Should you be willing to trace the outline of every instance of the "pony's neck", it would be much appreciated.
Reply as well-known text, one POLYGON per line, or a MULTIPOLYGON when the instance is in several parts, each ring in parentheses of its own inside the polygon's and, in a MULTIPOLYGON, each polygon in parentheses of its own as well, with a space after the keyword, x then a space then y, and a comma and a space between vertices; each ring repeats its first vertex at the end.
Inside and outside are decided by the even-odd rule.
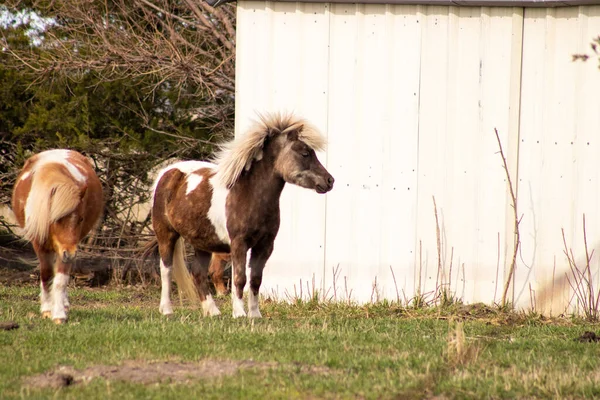
POLYGON ((250 170, 245 172, 239 179, 233 190, 246 199, 247 203, 250 208, 255 208, 254 212, 263 213, 273 212, 274 208, 279 209, 279 201, 285 182, 283 178, 274 172, 274 159, 266 154, 262 160, 254 162, 250 170))

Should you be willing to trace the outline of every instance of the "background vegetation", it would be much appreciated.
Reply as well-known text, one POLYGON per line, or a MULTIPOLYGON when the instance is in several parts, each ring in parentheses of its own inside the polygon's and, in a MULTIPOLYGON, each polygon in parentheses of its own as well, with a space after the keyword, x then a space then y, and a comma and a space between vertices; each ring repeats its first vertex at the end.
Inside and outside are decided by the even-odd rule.
MULTIPOLYGON (((43 1, 8 0, 0 9, 0 173, 0 204, 8 206, 14 181, 25 159, 34 153, 53 148, 75 149, 91 157, 103 182, 107 202, 101 227, 83 247, 88 255, 101 253, 124 269, 140 257, 134 255, 148 238, 149 219, 146 211, 136 208, 148 200, 153 169, 167 158, 204 159, 212 152, 214 144, 232 134, 234 112, 235 10, 232 5, 225 5, 216 10, 201 1, 77 1, 73 0, 43 1)), ((15 245, 13 235, 3 235, 0 246, 15 245)), ((11 231, 11 227, 0 221, 0 230, 11 231)))

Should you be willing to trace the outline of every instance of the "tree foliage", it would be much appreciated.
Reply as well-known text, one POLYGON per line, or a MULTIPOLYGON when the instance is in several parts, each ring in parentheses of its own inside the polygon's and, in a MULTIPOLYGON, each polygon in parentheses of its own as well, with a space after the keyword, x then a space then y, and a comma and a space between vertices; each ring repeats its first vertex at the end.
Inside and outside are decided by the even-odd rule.
POLYGON ((234 9, 230 4, 216 10, 201 1, 134 0, 100 1, 88 0, 24 1, 10 0, 5 4, 10 15, 34 13, 47 22, 32 35, 32 22, 24 20, 5 21, 0 30, 0 202, 9 205, 12 185, 25 159, 34 153, 51 148, 69 148, 78 150, 94 159, 108 201, 101 228, 88 243, 88 251, 109 253, 120 259, 129 258, 147 235, 148 219, 141 221, 136 208, 148 200, 151 171, 161 162, 172 157, 203 159, 210 154, 215 143, 232 133, 234 110, 234 66, 235 32, 234 9))

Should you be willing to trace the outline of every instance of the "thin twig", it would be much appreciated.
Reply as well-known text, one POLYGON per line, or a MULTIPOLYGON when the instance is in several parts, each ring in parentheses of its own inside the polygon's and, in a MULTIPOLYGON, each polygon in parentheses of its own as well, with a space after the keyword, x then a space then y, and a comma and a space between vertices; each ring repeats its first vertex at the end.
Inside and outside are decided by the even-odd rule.
POLYGON ((498 142, 499 150, 503 163, 503 165, 506 175, 511 198, 512 206, 514 213, 514 249, 508 275, 505 282, 502 299, 502 305, 506 307, 508 293, 511 281, 512 281, 516 266, 516 261, 520 243, 520 235, 519 226, 520 220, 518 216, 518 204, 516 192, 513 186, 513 184, 508 167, 506 158, 504 154, 502 144, 497 129, 493 128, 498 142))

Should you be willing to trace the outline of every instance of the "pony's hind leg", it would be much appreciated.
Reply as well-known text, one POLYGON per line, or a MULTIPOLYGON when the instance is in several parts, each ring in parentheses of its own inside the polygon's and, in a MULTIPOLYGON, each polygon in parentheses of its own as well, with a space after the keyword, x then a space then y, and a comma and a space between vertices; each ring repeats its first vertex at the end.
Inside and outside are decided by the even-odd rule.
POLYGON ((55 265, 55 272, 52 287, 52 293, 51 291, 53 305, 52 310, 52 319, 57 324, 61 324, 67 322, 67 311, 65 305, 67 297, 67 289, 69 281, 71 267, 71 263, 64 263, 61 257, 56 256, 55 265))
POLYGON ((42 318, 51 318, 53 305, 50 291, 51 287, 51 283, 54 275, 52 260, 53 254, 43 250, 34 241, 33 246, 39 261, 40 275, 40 298, 41 306, 40 310, 42 318))
POLYGON ((164 237, 157 232, 157 236, 160 260, 161 286, 161 298, 159 308, 159 312, 164 315, 169 315, 173 313, 170 297, 171 291, 172 270, 175 247, 175 245, 179 237, 179 235, 171 231, 164 237))
POLYGON ((211 261, 211 254, 195 248, 195 258, 192 264, 192 273, 194 277, 200 298, 202 304, 203 314, 205 316, 216 316, 221 314, 210 293, 208 285, 208 275, 209 265, 211 261))
POLYGON ((259 291, 262 281, 263 271, 266 263, 272 253, 274 246, 274 240, 263 240, 251 249, 250 264, 251 273, 250 280, 250 290, 248 296, 248 318, 261 318, 262 316, 259 310, 259 291))

